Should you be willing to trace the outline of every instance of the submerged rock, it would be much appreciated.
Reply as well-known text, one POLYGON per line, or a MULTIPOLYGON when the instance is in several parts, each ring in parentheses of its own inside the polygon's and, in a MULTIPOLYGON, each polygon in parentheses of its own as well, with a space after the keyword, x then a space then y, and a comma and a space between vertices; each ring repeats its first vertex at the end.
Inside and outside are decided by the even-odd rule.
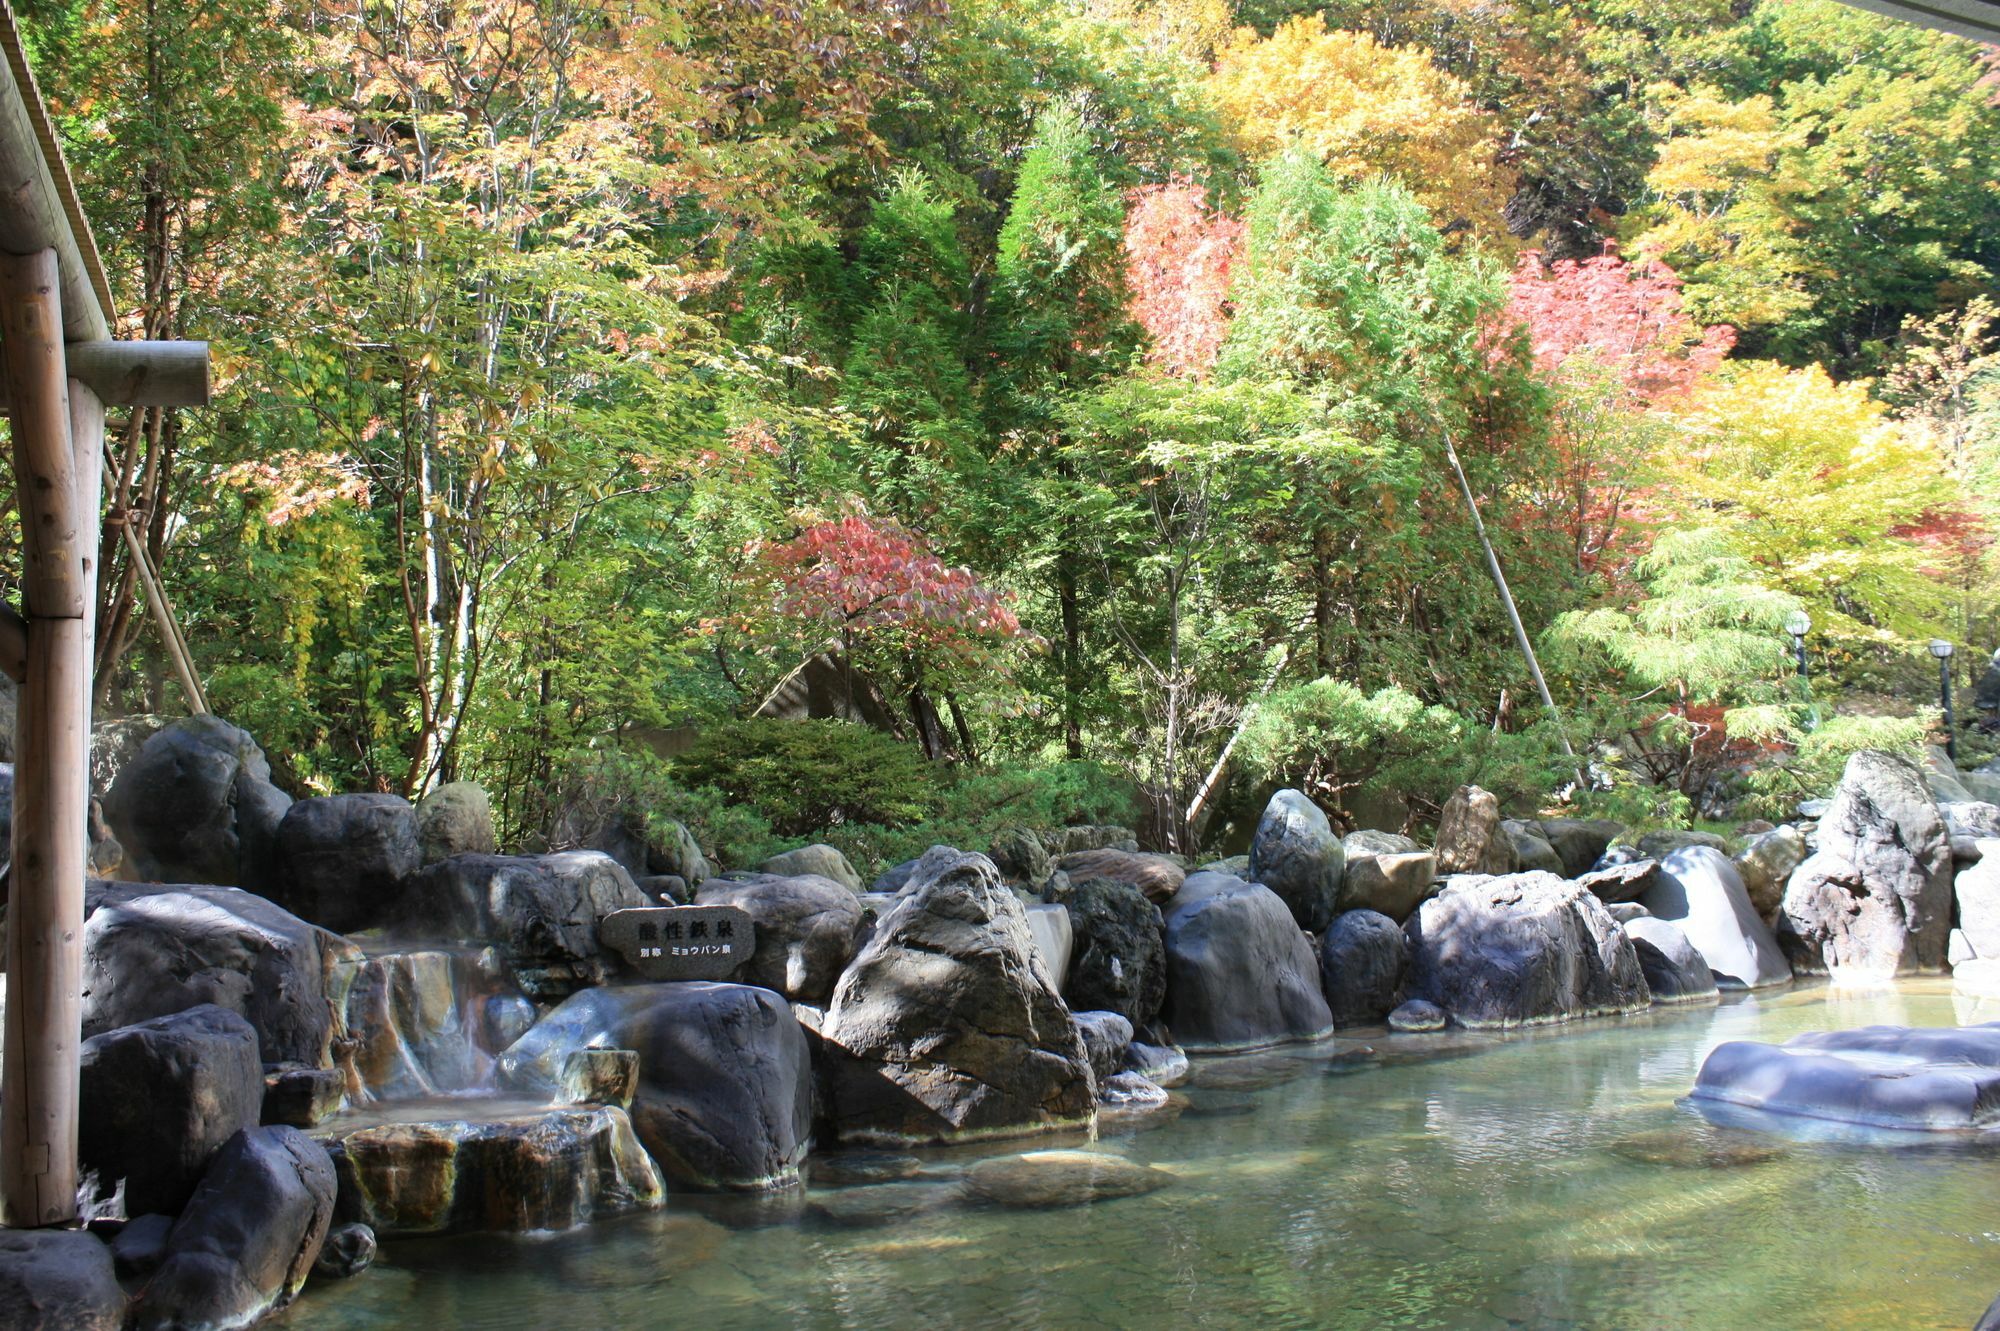
POLYGON ((784 1000, 762 987, 710 982, 644 984, 584 990, 555 1008, 501 1057, 502 1077, 509 1085, 552 1093, 560 1091, 566 1062, 575 1051, 592 1047, 631 1049, 639 1054, 640 1075, 630 1114, 640 1140, 672 1183, 702 1189, 761 1190, 794 1185, 811 1138, 813 1086, 810 1051, 805 1033, 784 1000))
POLYGON ((305 1282, 331 1225, 336 1191, 335 1173, 325 1150, 294 1128, 259 1127, 237 1134, 217 1156, 168 1238, 166 1257, 134 1306, 132 1324, 137 1331, 172 1331, 243 1326, 291 1302, 305 1282))
POLYGON ((1164 1088, 1172 1088, 1183 1084, 1190 1078, 1191 1066, 1185 1051, 1176 1046, 1163 1046, 1136 1040, 1127 1048, 1125 1068, 1164 1088))
POLYGON ((1676 924, 1705 962, 1720 987, 1732 989, 1757 989, 1789 982, 1792 972, 1775 936, 1753 906, 1732 862, 1721 852, 1705 846, 1691 846, 1671 853, 1661 864, 1657 882, 1640 900, 1653 917, 1676 924))
POLYGON ((1093 1088, 1084 1042, 1031 935, 1027 912, 985 856, 935 850, 926 855, 898 901, 840 981, 821 1028, 827 1059, 828 1119, 842 1140, 925 1141, 1042 1130, 1088 1123, 1093 1112, 1093 1088))
POLYGON ((1793 873, 1784 896, 1777 936, 1795 969, 1805 973, 1872 979, 1942 968, 1950 925, 1952 858, 1946 829, 1920 769, 1907 760, 1885 752, 1865 750, 1851 756, 1839 787, 1818 828, 1818 850, 1793 873))
POLYGON ((1163 1018, 1181 1044, 1195 1050, 1243 1049, 1320 1038, 1331 1032, 1334 1020, 1320 989, 1318 964, 1311 944, 1284 902, 1266 887, 1218 875, 1194 875, 1165 912, 1165 945, 1168 981, 1163 1018))
POLYGON ((1411 946, 1410 993, 1440 1005, 1460 1026, 1506 1027, 1644 1010, 1651 999, 1631 941, 1592 893, 1544 872, 1499 877, 1459 879, 1422 906, 1406 928, 1411 946))
POLYGON ((11 1331, 122 1331, 126 1321, 128 1300, 116 1277, 111 1250, 94 1235, 81 1231, 0 1229, 0 1325, 11 1331))
POLYGON ((1063 993, 1074 1008, 1117 1011, 1139 1026, 1157 1017, 1166 995, 1164 927, 1160 909, 1134 884, 1107 879, 1085 878, 1075 882, 1066 906, 1073 931, 1073 946, 1063 993))
POLYGON ((991 1158, 978 1162, 965 1175, 965 1189, 976 1200, 1012 1209, 1044 1209, 1088 1204, 1154 1192, 1173 1183, 1173 1174, 1111 1154, 1071 1150, 1054 1150, 991 1158))
POLYGON ((1344 852, 1341 840, 1334 834, 1325 813, 1300 791, 1287 789, 1273 795, 1258 824, 1250 849, 1249 868, 1251 880, 1267 887, 1283 901, 1300 928, 1317 933, 1333 919, 1344 873, 1344 852))
POLYGON ((1402 929, 1390 917, 1370 910, 1351 910, 1338 916, 1321 939, 1319 954, 1321 983, 1336 1027, 1371 1024, 1382 1020, 1401 1003, 1408 958, 1408 944, 1402 929))
POLYGON ((129 869, 142 880, 263 888, 270 884, 275 833, 292 800, 274 785, 265 755, 248 733, 211 714, 179 719, 152 734, 118 772, 104 800, 105 816, 125 852, 129 869))
POLYGON ((387 1236, 488 1231, 524 1232, 566 1229, 599 1218, 661 1206, 665 1185, 623 1110, 603 1105, 553 1109, 524 1103, 456 1103, 446 1100, 389 1107, 393 1120, 381 1123, 370 1117, 327 1125, 318 1136, 332 1158, 339 1181, 338 1218, 387 1236))
POLYGON ((347 1279, 359 1274, 372 1264, 378 1248, 376 1233, 365 1224, 349 1223, 335 1226, 329 1233, 313 1266, 313 1275, 323 1279, 347 1279))
POLYGON ((2000 1127, 2000 1023, 1958 1028, 1915 1028, 1882 1026, 1798 1035, 1780 1045, 1735 1040, 1718 1046, 1705 1060, 1690 1098, 1697 1104, 1722 1104, 1877 1128, 1954 1132, 2000 1127))
POLYGON ((854 957, 864 916, 861 900, 844 884, 816 873, 781 877, 765 873, 749 878, 711 879, 696 895, 696 904, 734 906, 749 915, 755 927, 755 950, 748 964, 738 974, 742 981, 772 989, 791 999, 816 1004, 826 1002, 842 971, 854 957))

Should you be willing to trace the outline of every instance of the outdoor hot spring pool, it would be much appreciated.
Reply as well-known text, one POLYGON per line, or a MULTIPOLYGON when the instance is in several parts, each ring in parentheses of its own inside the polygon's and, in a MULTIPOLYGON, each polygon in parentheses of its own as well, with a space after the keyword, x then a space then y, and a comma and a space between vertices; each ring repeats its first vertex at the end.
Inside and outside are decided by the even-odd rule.
POLYGON ((1715 1043, 1882 1022, 1939 1026, 2000 1018, 1938 980, 1859 995, 1816 988, 1508 1036, 1393 1037, 1324 1045, 1199 1063, 1177 1119, 1103 1131, 1095 1144, 1053 1139, 923 1154, 923 1171, 906 1181, 757 1201, 675 1196, 669 1210, 551 1236, 389 1241, 370 1272, 348 1283, 316 1283, 280 1324, 296 1331, 529 1328, 1215 1327, 1713 1329, 1720 1331, 1969 1329, 2000 1286, 2000 1146, 1805 1144, 1709 1124, 1677 1103, 1715 1043), (979 1154, 1080 1144, 1169 1170, 1177 1181, 1153 1193, 1066 1210, 1001 1211, 955 1203, 949 1180, 979 1154))

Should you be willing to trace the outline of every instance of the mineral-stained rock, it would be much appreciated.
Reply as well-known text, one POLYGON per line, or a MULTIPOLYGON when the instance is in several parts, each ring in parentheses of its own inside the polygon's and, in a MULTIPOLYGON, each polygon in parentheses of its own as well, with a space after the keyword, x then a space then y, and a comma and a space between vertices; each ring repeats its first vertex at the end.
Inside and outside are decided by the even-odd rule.
POLYGON ((337 961, 354 953, 345 941, 294 916, 264 898, 236 888, 92 883, 85 890, 83 1034, 87 1037, 210 1002, 244 1017, 257 1032, 263 1061, 329 1067, 334 1016, 327 992, 327 976, 337 961))
POLYGON ((762 874, 775 877, 795 877, 813 875, 829 880, 855 894, 863 891, 864 883, 843 852, 831 845, 811 844, 766 859, 760 868, 762 874))
POLYGON ((1194 1050, 1238 1049, 1320 1038, 1332 1030, 1332 1015, 1320 990, 1317 958, 1286 904, 1267 888, 1219 875, 1195 874, 1164 913, 1168 996, 1161 1015, 1180 1043, 1194 1050))
POLYGON ((1075 1008, 1112 1010, 1143 1026, 1157 1016, 1165 997, 1166 975, 1162 911, 1131 883, 1088 878, 1075 882, 1067 906, 1075 937, 1063 995, 1075 1008))
POLYGON ((751 1190, 785 1187, 795 1183, 812 1134, 813 1082, 808 1039, 787 1004, 774 991, 750 985, 678 981, 583 990, 562 1003, 502 1056, 501 1075, 508 1085, 551 1092, 559 1088, 565 1062, 575 1050, 596 1047, 631 1049, 639 1054, 640 1078, 630 1113, 641 1141, 671 1182, 693 1188, 751 1190))
POLYGON ((964 1186, 976 1200, 1012 1209, 1040 1209, 1088 1204, 1153 1192, 1171 1184, 1175 1178, 1165 1171, 1105 1153, 1070 1150, 1053 1150, 990 1158, 976 1163, 967 1173, 964 1186))
POLYGON ((1365 910, 1382 914, 1399 923, 1408 917, 1436 887, 1436 860, 1429 852, 1389 853, 1360 852, 1347 855, 1338 906, 1342 912, 1365 910))
POLYGON ((1251 845, 1249 871, 1252 880, 1266 886, 1286 904, 1299 927, 1315 933, 1325 928, 1335 913, 1344 871, 1344 853, 1341 841, 1333 832, 1325 813, 1300 791, 1287 789, 1273 795, 1260 820, 1251 845))
POLYGON ((1791 876, 1783 901, 1777 936, 1796 970, 1810 974, 1832 973, 1866 980, 1942 967, 1950 924, 1952 859, 1947 832, 1921 771, 1907 760, 1885 752, 1865 750, 1851 756, 1836 795, 1817 828, 1818 848, 1791 876))
POLYGON ((123 1331, 127 1312, 127 1298, 116 1277, 111 1250, 94 1235, 81 1231, 0 1229, 0 1325, 11 1331, 123 1331))
POLYGON ((1367 1025, 1380 1021, 1400 1004, 1407 965, 1407 941, 1401 928, 1390 917, 1370 910, 1353 910, 1338 916, 1321 939, 1319 954, 1321 982, 1335 1026, 1367 1025))
POLYGON ((1705 1060, 1690 1098, 1699 1106, 1721 1104, 1879 1128, 1953 1132, 1989 1129, 2000 1124, 2000 1023, 1957 1028, 1913 1028, 1882 1026, 1802 1034, 1778 1045, 1738 1040, 1717 1046, 1705 1060))
POLYGON ((420 867, 421 855, 416 809, 400 797, 382 794, 353 794, 303 799, 290 806, 276 832, 278 874, 268 894, 290 912, 338 933, 353 932, 387 923, 398 909, 405 881, 420 867))
POLYGON ((295 1127, 306 1130, 316 1126, 338 1110, 346 1090, 346 1076, 340 1068, 310 1068, 294 1065, 276 1065, 266 1071, 261 1122, 265 1125, 295 1127))
POLYGON ((1460 1026, 1505 1027, 1643 1010, 1651 1000, 1631 942, 1594 895, 1584 888, 1542 872, 1487 878, 1459 878, 1422 906, 1406 927, 1411 945, 1410 993, 1440 1005, 1460 1026))
POLYGON ((1108 1011, 1077 1011, 1074 1015, 1094 1076, 1100 1085, 1117 1071, 1122 1064, 1133 1035, 1132 1023, 1120 1013, 1108 1011))
POLYGON ((461 854, 494 854, 497 849, 490 799, 483 787, 471 782, 452 782, 439 787, 424 797, 417 806, 421 864, 429 864, 461 854))
POLYGON ((1170 899, 1180 888, 1186 877, 1186 871, 1165 856, 1134 853, 1111 849, 1098 849, 1065 854, 1057 863, 1057 867, 1069 876, 1072 884, 1087 879, 1106 879, 1129 883, 1140 889, 1149 901, 1157 903, 1170 899))
POLYGON ((1386 1023, 1390 1030, 1399 1033, 1429 1033, 1444 1029, 1449 1020, 1448 1014, 1440 1007, 1426 1000, 1413 999, 1404 1002, 1389 1014, 1386 1023))
POLYGON ((1514 871, 1516 860, 1513 842, 1503 831, 1497 797, 1477 786, 1464 786, 1454 793, 1441 812, 1435 850, 1438 873, 1447 875, 1463 873, 1504 874, 1514 871))
POLYGON ((169 1237, 166 1258, 133 1307, 135 1331, 175 1331, 242 1326, 292 1301, 312 1268, 331 1223, 336 1191, 334 1170, 325 1150, 294 1128, 260 1126, 237 1134, 217 1155, 169 1237))
POLYGON ((1763 920, 1772 920, 1780 907, 1789 877, 1808 854, 1804 837, 1797 827, 1787 824, 1754 836, 1734 858, 1734 862, 1753 909, 1763 920))
POLYGON ((1654 1003, 1673 1004, 1697 1001, 1717 996, 1717 985, 1706 960, 1677 925, 1645 914, 1621 924, 1632 942, 1654 1003))
POLYGON ((842 1140, 919 1141, 1036 1131, 1087 1123, 1093 1114, 1093 1085, 1083 1041, 1051 973, 1032 943, 1026 911, 985 856, 933 851, 841 979, 821 1030, 827 1070, 827 1117, 842 1140))
POLYGON ((1791 978, 1790 966, 1771 931, 1754 909, 1731 861, 1721 852, 1706 846, 1691 846, 1672 852, 1661 865, 1658 880, 1641 901, 1653 917, 1675 924, 1704 960, 1719 986, 1731 989, 1755 989, 1785 983, 1791 978))
POLYGON ((264 1085, 256 1031, 239 1015, 208 1003, 176 1013, 110 1031, 85 1041, 81 1053, 79 1152, 82 1166, 95 1172, 104 1193, 123 1179, 128 1213, 178 1213, 189 1200, 210 1160, 236 1132, 259 1124, 264 1085))
POLYGON ((594 1219, 661 1206, 666 1189, 624 1110, 606 1104, 555 1108, 519 1101, 441 1101, 413 1102, 388 1109, 394 1121, 381 1122, 378 1115, 327 1124, 318 1135, 332 1157, 339 1180, 338 1218, 389 1236, 484 1231, 562 1230, 594 1219))
POLYGON ((490 1083, 495 1053, 510 1043, 507 1023, 491 1021, 522 996, 495 951, 429 949, 378 953, 340 963, 334 969, 332 988, 340 1003, 336 1059, 347 1079, 347 1090, 357 1101, 422 1097, 481 1089, 490 1083))
POLYGON ((496 945, 532 997, 556 1000, 583 986, 604 983, 612 967, 600 946, 597 923, 615 910, 653 906, 622 868, 600 851, 573 851, 530 857, 460 855, 427 867, 411 879, 391 933, 428 942, 496 945))
POLYGON ((854 957, 864 909, 854 892, 839 882, 812 872, 783 878, 765 873, 752 877, 709 880, 696 896, 696 904, 734 906, 750 916, 755 928, 755 953, 738 977, 804 1002, 825 1003, 842 971, 854 957))
POLYGON ((269 884, 274 836, 291 800, 271 783, 268 761, 253 739, 244 731, 215 716, 206 714, 178 720, 151 735, 118 773, 104 801, 105 814, 134 874, 145 880, 262 887, 269 884))

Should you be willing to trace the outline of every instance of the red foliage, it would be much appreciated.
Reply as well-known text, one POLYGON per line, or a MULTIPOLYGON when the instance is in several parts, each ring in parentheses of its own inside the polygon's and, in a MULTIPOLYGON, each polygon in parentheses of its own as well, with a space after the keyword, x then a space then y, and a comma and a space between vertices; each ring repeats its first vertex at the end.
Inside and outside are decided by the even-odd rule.
POLYGON ((810 526, 791 540, 764 548, 763 559, 780 583, 776 611, 785 617, 826 623, 847 634, 886 638, 907 649, 928 648, 967 658, 975 657, 984 643, 1018 636, 1021 626, 1003 595, 985 586, 967 569, 947 566, 929 550, 921 535, 891 520, 856 514, 810 526))
POLYGON ((1995 543, 1995 532, 1980 514, 1963 505, 1950 505, 1926 511, 1917 521, 1892 527, 1887 534, 1923 548, 1935 562, 1923 569, 1927 574, 1956 582, 1966 577, 1995 543))
POLYGON ((1169 183, 1138 188, 1130 194, 1124 241, 1131 314, 1152 339, 1147 360, 1176 376, 1201 379, 1212 368, 1229 325, 1228 295, 1230 272, 1240 244, 1243 222, 1209 210, 1205 190, 1181 178, 1169 183))
POLYGON ((1538 252, 1523 253, 1512 277, 1508 316, 1528 329, 1537 366, 1551 372, 1572 356, 1586 351, 1616 373, 1629 391, 1649 404, 1683 392, 1727 355, 1735 343, 1735 330, 1722 326, 1699 329, 1683 311, 1679 277, 1666 263, 1650 257, 1630 265, 1609 244, 1604 255, 1582 261, 1562 260, 1545 270, 1538 252))

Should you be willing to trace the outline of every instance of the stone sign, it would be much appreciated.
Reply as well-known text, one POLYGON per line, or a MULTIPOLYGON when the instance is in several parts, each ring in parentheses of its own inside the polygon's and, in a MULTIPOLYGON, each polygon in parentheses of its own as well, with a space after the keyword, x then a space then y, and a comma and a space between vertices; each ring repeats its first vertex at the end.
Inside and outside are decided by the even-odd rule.
POLYGON ((729 979, 752 955, 755 944, 753 920, 744 910, 730 906, 687 906, 626 909, 610 913, 599 922, 600 942, 621 954, 630 967, 648 981, 729 979))

